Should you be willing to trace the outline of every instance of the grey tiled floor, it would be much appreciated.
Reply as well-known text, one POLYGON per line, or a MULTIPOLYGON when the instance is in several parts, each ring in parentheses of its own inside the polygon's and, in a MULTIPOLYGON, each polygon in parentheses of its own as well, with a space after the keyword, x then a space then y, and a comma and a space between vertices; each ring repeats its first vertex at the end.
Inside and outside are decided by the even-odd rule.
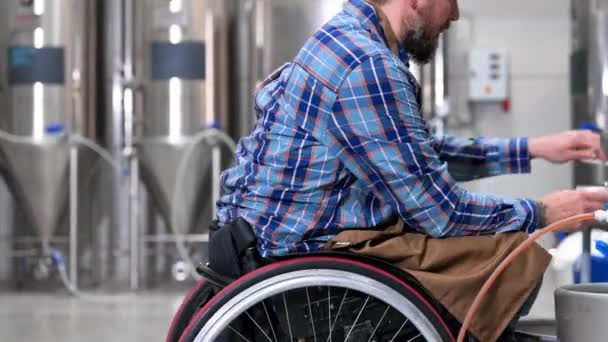
POLYGON ((144 294, 109 303, 89 302, 64 295, 33 295, 0 293, 0 341, 22 342, 39 341, 85 342, 116 341, 164 341, 172 315, 177 309, 184 294, 144 294))
MULTIPOLYGON (((0 293, 0 341, 21 342, 55 341, 70 342, 160 341, 164 341, 173 314, 177 309, 187 291, 180 293, 149 293, 126 297, 122 294, 120 299, 116 298, 110 302, 88 301, 60 294, 55 295, 0 293)), ((551 274, 547 272, 543 287, 529 318, 554 318, 553 293, 555 288, 551 274)))

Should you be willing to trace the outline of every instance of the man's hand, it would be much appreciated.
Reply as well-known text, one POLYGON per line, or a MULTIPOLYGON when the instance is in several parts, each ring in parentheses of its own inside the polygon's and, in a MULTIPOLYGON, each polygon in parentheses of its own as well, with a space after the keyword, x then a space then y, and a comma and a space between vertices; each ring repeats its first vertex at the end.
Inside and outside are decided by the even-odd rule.
POLYGON ((563 163, 576 160, 606 160, 606 156, 602 150, 600 134, 585 130, 576 130, 529 140, 529 150, 532 158, 541 158, 553 163, 563 163))
MULTIPOLYGON (((544 207, 546 224, 549 225, 566 218, 581 214, 593 212, 597 210, 603 210, 608 200, 608 190, 599 189, 601 190, 582 190, 576 191, 572 190, 553 193, 546 196, 540 202, 544 207)), ((567 227, 560 231, 569 232, 577 231, 585 228, 584 224, 578 224, 574 226, 567 227)))

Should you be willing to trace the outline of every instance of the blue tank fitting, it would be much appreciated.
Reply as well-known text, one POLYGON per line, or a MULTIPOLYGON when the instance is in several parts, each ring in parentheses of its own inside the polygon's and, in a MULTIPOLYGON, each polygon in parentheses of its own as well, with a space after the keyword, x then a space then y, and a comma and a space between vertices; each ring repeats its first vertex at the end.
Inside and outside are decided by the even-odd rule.
POLYGON ((65 259, 63 255, 60 251, 54 250, 51 253, 51 257, 55 265, 64 265, 65 263, 65 259))
POLYGON ((600 252, 606 257, 608 257, 608 243, 600 240, 597 240, 596 243, 596 249, 600 252))
POLYGON ((60 134, 64 132, 65 130, 65 126, 62 124, 48 124, 46 128, 46 133, 49 134, 60 134))
POLYGON ((601 129, 595 124, 590 122, 586 122, 586 123, 581 124, 579 128, 583 130, 589 130, 597 133, 601 132, 601 129))
POLYGON ((207 128, 208 129, 216 129, 220 130, 221 128, 221 124, 218 122, 214 122, 210 124, 207 128))

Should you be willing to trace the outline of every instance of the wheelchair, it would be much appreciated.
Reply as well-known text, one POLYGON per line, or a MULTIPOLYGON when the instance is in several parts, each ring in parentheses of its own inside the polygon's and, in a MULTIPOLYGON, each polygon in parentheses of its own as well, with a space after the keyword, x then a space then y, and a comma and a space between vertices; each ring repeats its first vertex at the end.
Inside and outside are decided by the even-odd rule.
POLYGON ((460 325, 412 276, 381 260, 343 252, 322 252, 313 254, 297 255, 277 260, 261 262, 237 279, 230 279, 214 271, 212 265, 199 266, 198 270, 204 277, 188 294, 174 317, 166 342, 249 341, 329 342, 334 341, 358 342, 363 341, 454 341, 460 325))

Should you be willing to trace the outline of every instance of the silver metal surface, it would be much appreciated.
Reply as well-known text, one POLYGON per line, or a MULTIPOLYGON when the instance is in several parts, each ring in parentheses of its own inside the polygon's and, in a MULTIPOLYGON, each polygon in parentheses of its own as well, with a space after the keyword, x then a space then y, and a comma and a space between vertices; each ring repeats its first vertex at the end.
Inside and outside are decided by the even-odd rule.
POLYGON ((252 131, 256 121, 256 117, 253 104, 253 94, 255 90, 257 77, 256 70, 256 31, 255 26, 256 0, 240 0, 238 6, 235 6, 234 13, 235 13, 234 28, 236 34, 234 40, 236 47, 232 48, 234 52, 234 69, 233 69, 235 81, 234 88, 234 112, 236 113, 234 122, 229 133, 236 139, 237 138, 249 135, 252 131))
MULTIPOLYGON (((579 127, 585 123, 593 123, 608 135, 608 0, 578 0, 572 2, 572 25, 573 31, 571 63, 571 75, 572 109, 573 127, 579 127)), ((604 164, 597 164, 577 162, 574 171, 575 186, 602 186, 606 183, 608 175, 604 164)), ((581 276, 582 282, 588 282, 591 278, 590 229, 584 233, 583 258, 581 276)))
MULTIPOLYGON (((8 132, 19 135, 32 136, 39 141, 45 134, 45 128, 50 124, 64 124, 68 122, 70 107, 68 103, 64 85, 35 83, 31 85, 14 85, 9 87, 10 106, 11 114, 8 118, 7 125, 3 127, 8 132)), ((69 15, 66 11, 74 10, 65 1, 61 1, 53 6, 45 0, 42 13, 36 13, 35 2, 9 1, 7 23, 10 28, 9 35, 9 46, 48 47, 60 47, 64 48, 70 43, 71 37, 67 27, 68 21, 56 20, 61 16, 69 15)))
POLYGON ((258 66, 257 81, 261 80, 283 64, 292 61, 304 44, 317 29, 342 10, 344 2, 343 0, 257 0, 255 4, 255 25, 258 66))
POLYGON ((421 311, 416 308, 413 304, 396 291, 385 284, 361 275, 343 271, 317 269, 313 270, 297 271, 279 275, 256 284, 233 297, 212 316, 196 336, 195 342, 206 342, 213 341, 234 320, 255 304, 258 304, 264 300, 276 295, 290 290, 309 287, 324 286, 344 288, 361 292, 381 300, 390 305, 406 317, 422 334, 427 341, 440 341, 441 337, 421 311))
MULTIPOLYGON (((175 243, 178 239, 175 235, 171 234, 162 235, 160 234, 146 236, 142 237, 144 242, 157 243, 175 243)), ((200 243, 209 242, 209 234, 190 234, 183 239, 187 242, 193 242, 200 243)))
POLYGON ((138 146, 142 177, 167 223, 172 222, 172 206, 176 206, 182 224, 174 229, 183 230, 182 235, 190 232, 195 222, 211 222, 213 204, 211 192, 204 192, 211 173, 212 148, 208 141, 194 142, 193 137, 202 130, 214 126, 228 131, 232 122, 237 121, 229 109, 231 68, 228 62, 230 55, 230 22, 232 14, 228 2, 220 0, 205 1, 187 0, 179 1, 153 0, 139 0, 135 2, 137 11, 150 20, 143 21, 136 31, 136 55, 142 58, 141 68, 137 70, 144 96, 141 120, 142 124, 138 146), (165 42, 176 44, 183 42, 197 42, 205 45, 205 79, 189 79, 173 77, 169 80, 153 80, 151 73, 152 63, 150 51, 152 42, 165 42), (183 162, 188 162, 189 170, 180 182, 184 186, 177 190, 181 195, 177 204, 172 200, 177 182, 176 168, 183 162), (198 151, 189 162, 183 160, 186 149, 193 143, 197 143, 198 151))
POLYGON ((70 226, 69 235, 70 239, 69 252, 69 270, 71 285, 72 289, 78 290, 78 222, 78 147, 75 145, 71 145, 69 151, 69 163, 70 167, 69 174, 69 222, 70 226))
POLYGON ((136 122, 136 110, 138 101, 139 89, 139 83, 136 77, 136 65, 140 62, 134 52, 136 46, 134 43, 136 26, 141 24, 142 17, 137 15, 135 0, 128 0, 124 2, 125 18, 125 39, 124 44, 125 52, 125 56, 133 56, 125 59, 125 64, 123 65, 126 85, 125 92, 126 102, 123 104, 124 108, 124 125, 125 139, 124 154, 128 161, 129 175, 128 174, 129 222, 130 233, 129 239, 130 243, 129 250, 129 269, 130 287, 133 291, 139 289, 140 277, 140 243, 141 245, 139 218, 139 159, 135 152, 136 122))
POLYGON ((211 148, 203 144, 199 145, 199 152, 192 155, 192 159, 188 161, 189 167, 184 179, 180 180, 182 185, 181 189, 176 190, 177 177, 177 168, 183 160, 188 146, 192 143, 192 139, 185 140, 178 144, 169 142, 165 139, 148 139, 139 146, 139 154, 141 162, 141 171, 142 177, 150 192, 153 196, 156 203, 167 223, 172 221, 172 212, 176 211, 179 216, 181 224, 174 229, 181 230, 182 235, 190 232, 192 223, 196 220, 198 212, 203 206, 198 200, 201 196, 201 191, 206 178, 210 174, 209 170, 211 163, 211 148), (173 203, 174 192, 179 191, 179 203, 173 203), (177 205, 176 210, 171 205, 177 205))
POLYGON ((29 143, 18 143, 4 142, 0 143, 7 161, 9 170, 6 177, 13 193, 18 200, 21 207, 31 221, 32 226, 37 230, 40 236, 43 248, 48 252, 50 248, 50 241, 61 215, 66 208, 68 172, 68 141, 66 136, 48 137, 43 140, 29 143))
POLYGON ((591 342, 605 342, 608 335, 608 326, 605 322, 608 315, 608 284, 584 284, 570 286, 558 289, 555 293, 558 339, 562 342, 576 342, 580 341, 591 342))
MULTIPOLYGON (((47 47, 64 48, 65 84, 7 84, 6 75, 2 75, 0 85, 8 97, 9 106, 2 106, 0 129, 24 138, 18 142, 1 141, 0 148, 8 165, 3 171, 11 189, 29 220, 41 236, 42 247, 49 248, 51 238, 67 203, 68 148, 67 139, 55 137, 47 132, 48 125, 62 125, 65 131, 73 131, 87 134, 86 127, 95 113, 90 110, 87 84, 90 74, 84 62, 88 55, 86 41, 91 30, 82 25, 87 20, 93 0, 77 1, 73 0, 53 1, 38 0, 32 2, 16 1, 6 2, 2 22, 7 32, 7 40, 2 45, 3 57, 8 47, 22 46, 38 48, 47 47)), ((4 59, 2 65, 8 65, 4 59)))
POLYGON ((522 335, 528 338, 533 338, 533 341, 548 342, 556 342, 558 341, 556 336, 557 332, 557 324, 555 320, 551 319, 524 319, 519 321, 518 325, 516 330, 518 335, 522 335))
MULTIPOLYGON (((572 111, 573 127, 579 127, 584 123, 593 123, 603 130, 608 129, 607 123, 608 107, 608 67, 608 23, 607 19, 608 1, 604 0, 578 0, 572 2, 572 23, 573 35, 572 39, 571 72, 572 111)), ((576 185, 590 186, 595 185, 603 185, 606 180, 601 166, 587 163, 577 163, 575 170, 575 181, 576 185)))
MULTIPOLYGON (((4 53, 0 53, 0 122, 5 121, 4 117, 7 110, 6 93, 8 79, 6 71, 7 61, 7 54, 3 51, 6 51, 7 47, 8 39, 8 25, 0 25, 0 50, 4 53)), ((8 12, 7 10, 8 4, 5 0, 0 3, 0 18, 2 22, 6 22, 8 18, 8 12)))
MULTIPOLYGON (((242 34, 238 51, 242 55, 238 60, 240 68, 253 68, 254 81, 248 90, 243 85, 238 94, 242 97, 244 92, 253 93, 255 84, 260 82, 274 70, 287 62, 291 62, 305 43, 315 31, 343 9, 344 0, 252 0, 243 2, 239 18, 241 25, 253 25, 249 31, 255 32, 253 37, 242 34), (255 39, 255 46, 251 47, 251 39, 255 39), (249 53, 251 48, 255 49, 255 53, 249 53), (248 4, 253 1, 253 8, 248 4)), ((436 129, 437 133, 443 133, 445 129, 445 121, 449 111, 447 56, 448 37, 444 35, 440 40, 440 44, 433 62, 425 66, 420 66, 412 63, 410 68, 422 86, 423 93, 424 111, 423 115, 436 129)), ((247 118, 251 114, 252 102, 248 96, 249 102, 240 104, 239 112, 241 117, 247 118)))
POLYGON ((130 68, 134 57, 130 48, 124 42, 129 41, 126 22, 133 19, 128 17, 125 9, 127 0, 105 0, 101 2, 102 16, 102 44, 103 52, 102 74, 99 81, 102 86, 102 97, 103 111, 101 115, 105 134, 102 139, 104 145, 120 168, 104 179, 102 183, 110 185, 106 188, 102 188, 100 196, 110 200, 110 220, 107 231, 100 232, 99 240, 103 243, 100 258, 110 265, 101 277, 121 282, 130 282, 130 273, 131 260, 129 251, 131 234, 129 227, 129 177, 130 173, 128 156, 128 147, 133 133, 125 129, 130 128, 127 116, 134 104, 133 89, 129 87, 135 82, 130 68))
POLYGON ((239 0, 226 7, 234 17, 230 19, 231 25, 235 33, 231 38, 236 46, 229 46, 232 50, 231 57, 234 61, 234 66, 231 72, 235 82, 230 90, 235 96, 230 100, 234 106, 230 108, 234 114, 230 125, 227 130, 234 139, 250 134, 256 121, 255 113, 253 105, 253 96, 256 86, 275 69, 293 59, 306 41, 314 32, 343 8, 344 0, 239 0))
POLYGON ((130 173, 130 185, 129 189, 130 203, 130 227, 131 231, 130 236, 130 286, 133 291, 139 289, 140 279, 140 258, 141 242, 140 222, 139 217, 140 213, 139 192, 139 164, 137 158, 131 158, 130 173))

